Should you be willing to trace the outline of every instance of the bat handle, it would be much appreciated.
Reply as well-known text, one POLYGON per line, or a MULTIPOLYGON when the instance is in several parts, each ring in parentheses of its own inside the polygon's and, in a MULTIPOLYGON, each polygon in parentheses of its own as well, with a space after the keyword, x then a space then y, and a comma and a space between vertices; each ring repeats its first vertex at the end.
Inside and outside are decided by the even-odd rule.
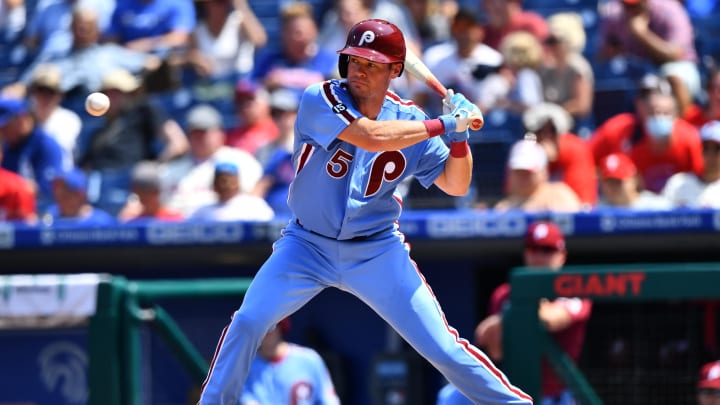
POLYGON ((471 130, 477 131, 481 129, 484 125, 484 119, 480 116, 471 116, 469 120, 469 126, 471 130))

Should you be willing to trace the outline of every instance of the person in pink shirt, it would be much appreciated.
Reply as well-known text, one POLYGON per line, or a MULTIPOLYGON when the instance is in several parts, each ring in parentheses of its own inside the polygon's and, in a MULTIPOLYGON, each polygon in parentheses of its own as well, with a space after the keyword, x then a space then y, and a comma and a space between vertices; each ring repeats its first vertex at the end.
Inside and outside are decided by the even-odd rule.
POLYGON ((237 85, 235 91, 235 101, 236 113, 239 119, 238 126, 229 132, 226 139, 226 145, 238 148, 255 155, 259 148, 275 140, 279 134, 279 130, 272 118, 268 92, 262 85, 246 80, 241 80, 237 85))
POLYGON ((678 0, 614 0, 606 3, 600 9, 602 56, 609 59, 618 56, 630 57, 647 63, 651 66, 658 69, 660 73, 670 81, 682 112, 693 100, 701 95, 702 90, 700 76, 697 66, 698 58, 694 42, 694 31, 688 13, 678 0))

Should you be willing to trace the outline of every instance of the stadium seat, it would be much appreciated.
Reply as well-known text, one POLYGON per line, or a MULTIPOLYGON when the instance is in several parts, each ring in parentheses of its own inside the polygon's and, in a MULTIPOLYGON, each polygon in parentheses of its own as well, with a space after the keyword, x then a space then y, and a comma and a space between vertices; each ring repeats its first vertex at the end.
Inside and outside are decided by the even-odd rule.
POLYGON ((701 70, 706 71, 710 68, 716 66, 720 57, 720 16, 716 15, 704 18, 695 18, 692 20, 694 29, 696 50, 700 61, 700 66, 701 70))
POLYGON ((493 205, 504 196, 505 177, 506 169, 506 163, 510 148, 514 142, 510 140, 501 141, 477 143, 471 145, 474 163, 473 172, 473 190, 475 201, 486 203, 489 207, 493 205))
POLYGON ((484 117, 485 121, 485 125, 479 132, 471 134, 471 142, 475 143, 498 142, 506 142, 518 139, 524 134, 524 130, 521 117, 513 112, 503 109, 493 109, 484 113, 484 117))

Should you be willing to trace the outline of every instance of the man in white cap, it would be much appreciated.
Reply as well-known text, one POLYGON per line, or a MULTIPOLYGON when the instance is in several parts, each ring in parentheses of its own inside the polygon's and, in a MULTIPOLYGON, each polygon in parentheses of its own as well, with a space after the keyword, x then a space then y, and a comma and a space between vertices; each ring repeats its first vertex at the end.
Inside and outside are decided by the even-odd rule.
POLYGON ((210 105, 201 104, 192 108, 186 116, 186 129, 191 147, 186 155, 167 164, 163 180, 163 187, 168 199, 168 205, 188 216, 200 207, 216 202, 217 197, 213 189, 213 182, 216 163, 227 162, 235 164, 242 175, 240 182, 241 191, 250 192, 255 186, 262 173, 262 167, 254 156, 243 150, 225 145, 226 134, 223 125, 223 120, 219 111, 210 105))
POLYGON ((507 165, 508 171, 506 196, 495 205, 495 210, 504 211, 516 209, 528 212, 577 212, 581 210, 582 205, 576 193, 566 184, 562 182, 551 182, 548 178, 548 160, 543 147, 533 140, 520 140, 512 146, 507 165))
POLYGON ((674 206, 681 207, 720 208, 720 121, 710 121, 700 129, 702 144, 702 155, 704 163, 704 169, 701 177, 691 172, 677 173, 669 178, 663 190, 662 194, 671 201, 674 206))

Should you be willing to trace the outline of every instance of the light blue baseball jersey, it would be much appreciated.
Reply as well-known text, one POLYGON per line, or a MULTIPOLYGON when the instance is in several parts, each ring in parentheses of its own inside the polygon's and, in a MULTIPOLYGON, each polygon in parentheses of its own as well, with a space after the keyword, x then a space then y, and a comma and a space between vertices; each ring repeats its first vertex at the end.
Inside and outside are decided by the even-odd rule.
MULTIPOLYGON (((443 170, 449 151, 440 136, 396 151, 370 152, 338 139, 338 135, 353 121, 363 116, 357 109, 348 91, 345 81, 329 80, 309 87, 302 97, 297 115, 313 119, 296 120, 295 145, 293 159, 297 172, 289 193, 289 206, 301 225, 305 228, 331 238, 342 240, 375 234, 388 229, 398 219, 402 207, 401 198, 396 190, 397 184, 412 174, 424 187, 429 187, 443 170)), ((417 106, 388 90, 381 112, 375 120, 425 120, 428 116, 417 106)))
MULTIPOLYGON (((326 288, 336 288, 355 295, 395 329, 399 335, 432 364, 473 403, 487 405, 531 405, 532 399, 512 384, 484 353, 464 339, 448 323, 430 287, 410 256, 410 246, 398 228, 397 222, 403 204, 395 188, 407 176, 414 175, 421 184, 428 186, 443 172, 449 152, 441 138, 434 137, 400 150, 369 152, 336 138, 352 121, 361 117, 348 92, 344 81, 331 80, 308 87, 302 98, 296 123, 294 161, 296 172, 289 194, 289 203, 294 216, 273 246, 273 252, 256 274, 231 322, 222 333, 202 393, 199 405, 236 405, 262 339, 275 324, 293 313, 326 288)), ((427 117, 418 107, 389 91, 377 120, 423 120, 427 117)))
POLYGON ((248 376, 241 395, 240 405, 335 405, 340 404, 328 371, 320 355, 312 349, 289 343, 289 350, 286 356, 274 361, 269 361, 257 355, 251 364, 248 376))

